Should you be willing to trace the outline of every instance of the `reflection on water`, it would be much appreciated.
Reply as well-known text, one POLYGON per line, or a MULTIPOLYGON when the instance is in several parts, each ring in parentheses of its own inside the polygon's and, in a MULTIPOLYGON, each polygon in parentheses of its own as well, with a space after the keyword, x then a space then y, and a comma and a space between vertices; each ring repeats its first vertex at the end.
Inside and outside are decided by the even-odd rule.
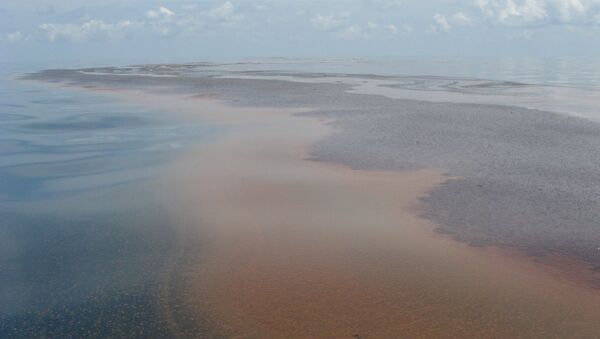
POLYGON ((159 200, 156 187, 152 180, 171 157, 190 144, 210 140, 219 132, 197 122, 180 121, 162 112, 149 110, 80 91, 48 87, 32 83, 2 80, 0 88, 0 337, 135 336, 169 336, 169 325, 160 314, 161 300, 164 296, 163 269, 175 249, 173 226, 159 200))

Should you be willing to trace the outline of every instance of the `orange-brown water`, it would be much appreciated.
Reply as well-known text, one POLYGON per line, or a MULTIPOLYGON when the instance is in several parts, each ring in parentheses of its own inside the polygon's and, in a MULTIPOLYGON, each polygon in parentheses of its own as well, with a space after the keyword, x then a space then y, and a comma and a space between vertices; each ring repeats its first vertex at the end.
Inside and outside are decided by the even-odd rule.
MULTIPOLYGON (((208 96, 186 98, 137 92, 110 91, 110 95, 124 95, 139 102, 230 126, 230 134, 218 142, 184 154, 165 176, 163 196, 180 228, 181 258, 185 257, 184 282, 187 305, 209 319, 219 334, 241 338, 463 338, 467 337, 500 338, 600 338, 600 293, 574 279, 547 265, 540 265, 516 252, 470 247, 433 233, 434 225, 418 216, 419 198, 447 179, 440 169, 400 172, 360 171, 306 160, 312 143, 333 131, 323 122, 313 118, 292 116, 293 110, 230 107, 208 96), (203 239, 202 259, 188 258, 196 241, 185 240, 198 237, 203 239)), ((176 333, 180 332, 169 301, 165 293, 164 312, 176 333)), ((585 266, 570 271, 580 277, 586 275, 585 266)), ((169 285, 170 273, 165 272, 165 284, 169 285)), ((174 257, 173 265, 181 266, 174 257)))
POLYGON ((208 311, 217 326, 228 336, 246 338, 304 338, 489 337, 600 337, 600 297, 597 292, 552 274, 529 260, 495 251, 473 248, 434 234, 434 225, 418 216, 419 197, 447 179, 436 169, 397 173, 360 171, 305 160, 310 143, 332 132, 326 125, 314 118, 292 116, 283 110, 228 107, 214 100, 180 100, 168 103, 170 107, 218 122, 232 124, 234 130, 221 141, 186 154, 171 170, 165 180, 171 208, 193 232, 199 232, 210 245, 197 267, 190 267, 187 289, 188 301, 202 312, 208 311))

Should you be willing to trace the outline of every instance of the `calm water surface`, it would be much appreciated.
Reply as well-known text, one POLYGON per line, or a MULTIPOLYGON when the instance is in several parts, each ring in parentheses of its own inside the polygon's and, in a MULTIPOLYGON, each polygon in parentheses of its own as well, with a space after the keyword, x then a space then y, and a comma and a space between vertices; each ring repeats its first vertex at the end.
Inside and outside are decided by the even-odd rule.
POLYGON ((79 90, 71 90, 9 79, 10 70, 4 69, 0 86, 0 337, 135 336, 168 335, 168 327, 160 313, 160 304, 162 270, 174 249, 173 226, 161 204, 154 180, 171 158, 190 145, 209 141, 220 133, 216 128, 175 118, 167 112, 154 111, 79 90))

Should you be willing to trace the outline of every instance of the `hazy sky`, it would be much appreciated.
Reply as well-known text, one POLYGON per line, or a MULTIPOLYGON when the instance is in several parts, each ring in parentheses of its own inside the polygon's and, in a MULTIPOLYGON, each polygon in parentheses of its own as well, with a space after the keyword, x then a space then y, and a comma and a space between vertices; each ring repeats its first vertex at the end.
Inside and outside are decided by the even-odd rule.
POLYGON ((395 55, 474 56, 600 56, 600 0, 333 0, 329 1, 297 0, 210 0, 202 1, 180 0, 85 1, 65 0, 0 0, 0 58, 4 60, 37 60, 52 59, 75 60, 132 59, 165 60, 213 58, 238 58, 260 56, 389 56, 395 55))

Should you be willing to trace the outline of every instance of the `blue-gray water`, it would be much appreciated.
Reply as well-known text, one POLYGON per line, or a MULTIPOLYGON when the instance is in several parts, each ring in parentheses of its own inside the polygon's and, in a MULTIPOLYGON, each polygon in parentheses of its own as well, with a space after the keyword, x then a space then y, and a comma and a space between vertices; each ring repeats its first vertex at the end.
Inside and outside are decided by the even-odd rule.
POLYGON ((173 226, 161 204, 155 180, 165 165, 180 151, 191 145, 209 141, 218 135, 219 129, 175 118, 167 112, 156 111, 79 90, 72 90, 10 79, 11 70, 3 69, 0 88, 0 337, 49 337, 120 336, 124 337, 167 336, 170 329, 160 314, 162 293, 163 270, 175 247, 173 226))

